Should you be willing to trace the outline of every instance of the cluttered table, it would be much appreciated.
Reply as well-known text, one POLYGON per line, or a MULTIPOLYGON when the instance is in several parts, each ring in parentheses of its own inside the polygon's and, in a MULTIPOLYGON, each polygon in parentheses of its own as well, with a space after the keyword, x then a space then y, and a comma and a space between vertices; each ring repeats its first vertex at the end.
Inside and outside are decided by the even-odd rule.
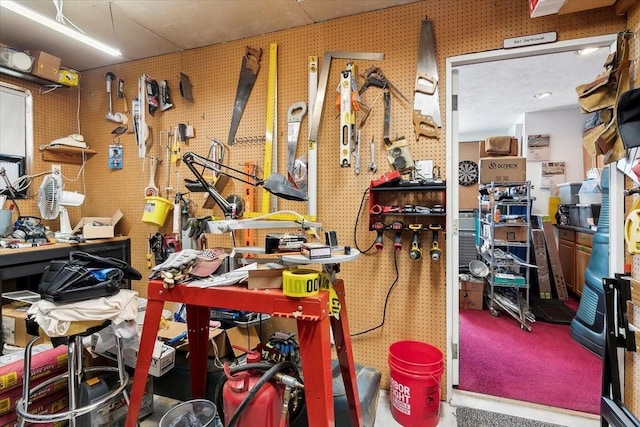
MULTIPOLYGON (((333 332, 337 355, 349 406, 351 425, 362 426, 362 414, 358 397, 356 375, 349 331, 344 288, 344 282, 340 279, 334 279, 333 283, 341 308, 339 317, 330 316, 330 297, 328 292, 319 291, 316 295, 299 298, 285 296, 282 289, 269 289, 253 290, 239 285, 211 287, 199 287, 182 284, 166 289, 161 280, 150 280, 148 287, 147 304, 126 424, 127 427, 135 427, 143 396, 145 384, 165 302, 185 303, 187 314, 187 329, 189 345, 192 399, 205 397, 210 313, 210 307, 218 307, 269 314, 274 317, 294 318, 297 324, 308 418, 309 427, 335 427, 331 366, 331 346, 330 333, 333 332)), ((311 263, 300 256, 282 257, 291 264, 311 263)), ((338 261, 327 259, 320 262, 329 265, 338 261)), ((354 252, 353 256, 340 258, 344 260, 353 259, 359 255, 354 252)))

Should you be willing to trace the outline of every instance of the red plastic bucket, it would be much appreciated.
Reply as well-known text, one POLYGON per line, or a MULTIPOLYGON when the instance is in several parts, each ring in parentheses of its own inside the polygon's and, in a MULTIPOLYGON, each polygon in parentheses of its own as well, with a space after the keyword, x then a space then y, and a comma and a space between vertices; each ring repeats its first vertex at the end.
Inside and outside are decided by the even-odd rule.
POLYGON ((417 341, 399 341, 390 345, 389 350, 388 362, 390 369, 390 389, 391 411, 393 418, 404 427, 436 427, 439 420, 440 396, 440 379, 444 370, 443 353, 437 348, 429 344, 417 341))

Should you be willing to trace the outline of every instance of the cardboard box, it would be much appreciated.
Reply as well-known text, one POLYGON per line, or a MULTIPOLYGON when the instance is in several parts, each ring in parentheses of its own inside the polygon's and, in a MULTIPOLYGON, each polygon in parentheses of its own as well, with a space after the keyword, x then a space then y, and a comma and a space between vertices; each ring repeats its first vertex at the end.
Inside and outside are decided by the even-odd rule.
POLYGON ((68 86, 79 86, 79 80, 80 76, 78 72, 74 70, 66 69, 60 69, 58 75, 57 82, 63 85, 68 86))
MULTIPOLYGON (((1 306, 2 314, 2 321, 1 330, 3 338, 3 342, 12 345, 25 348, 32 336, 27 333, 25 320, 29 306, 20 307, 9 304, 1 306)), ((40 331, 40 338, 35 344, 42 344, 50 341, 46 334, 42 331, 40 331)))
MULTIPOLYGON (((159 341, 157 341, 153 351, 152 358, 148 374, 156 377, 160 377, 170 370, 175 365, 175 348, 166 345, 159 341)), ((132 368, 136 367, 139 349, 125 348, 122 353, 125 364, 132 368)), ((91 350, 112 360, 117 360, 117 355, 114 347, 102 352, 96 352, 96 346, 98 338, 98 334, 93 334, 91 338, 91 350)))
POLYGON ((524 226, 498 226, 494 228, 494 240, 498 240, 512 242, 526 242, 527 238, 528 227, 524 226))
POLYGON ((464 309, 483 310, 483 304, 484 280, 459 280, 459 308, 464 309))
POLYGON ((122 212, 119 208, 111 218, 105 217, 82 217, 74 229, 73 233, 81 232, 85 239, 90 239, 111 238, 115 236, 115 225, 124 217, 122 212))
POLYGON ((498 183, 507 182, 522 182, 526 181, 526 157, 503 156, 505 157, 484 157, 479 159, 480 177, 479 175, 480 183, 484 184, 494 182, 498 183))
POLYGON ((254 263, 255 268, 248 270, 248 274, 247 285, 248 289, 277 289, 282 288, 283 282, 283 277, 282 277, 285 267, 278 264, 274 264, 279 267, 275 268, 270 264, 264 264, 254 263))
POLYGON ((518 156, 518 138, 511 138, 509 144, 509 150, 504 154, 491 153, 487 153, 486 148, 486 140, 480 141, 479 148, 480 148, 479 153, 479 158, 488 157, 495 157, 514 156, 518 156))
MULTIPOLYGON (((227 329, 216 328, 209 331, 209 345, 208 356, 214 356, 217 354, 220 358, 228 356, 232 353, 237 357, 245 353, 244 351, 231 347, 234 345, 244 348, 250 343, 253 348, 261 341, 255 327, 241 328, 240 326, 227 329)), ((181 334, 187 330, 186 323, 167 321, 168 328, 159 330, 158 334, 158 338, 167 340, 175 337, 181 334)), ((182 351, 188 351, 188 340, 186 338, 175 348, 182 351)))
POLYGON ((61 63, 61 59, 43 51, 31 51, 30 54, 34 58, 34 62, 31 74, 41 77, 54 82, 57 82, 59 77, 59 71, 61 63))

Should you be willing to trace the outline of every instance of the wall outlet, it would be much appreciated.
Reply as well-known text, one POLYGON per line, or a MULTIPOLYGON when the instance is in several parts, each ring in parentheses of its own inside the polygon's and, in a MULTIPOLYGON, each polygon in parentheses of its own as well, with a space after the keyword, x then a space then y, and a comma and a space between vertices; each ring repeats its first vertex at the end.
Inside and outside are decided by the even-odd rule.
POLYGON ((52 166, 51 164, 51 170, 53 173, 57 172, 61 173, 61 165, 57 164, 53 164, 52 166))

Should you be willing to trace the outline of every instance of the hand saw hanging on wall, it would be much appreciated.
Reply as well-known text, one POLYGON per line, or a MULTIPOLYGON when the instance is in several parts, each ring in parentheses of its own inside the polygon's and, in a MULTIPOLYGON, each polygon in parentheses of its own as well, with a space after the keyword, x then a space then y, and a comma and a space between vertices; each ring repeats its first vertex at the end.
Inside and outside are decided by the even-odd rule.
POLYGON ((427 17, 422 23, 421 28, 416 77, 414 93, 414 110, 413 119, 415 130, 416 140, 421 136, 428 138, 438 138, 438 129, 442 124, 438 91, 438 80, 437 63, 435 47, 435 41, 432 24, 427 17))
POLYGON ((238 126, 250 94, 256 80, 258 72, 260 68, 260 61, 262 53, 262 48, 255 49, 247 46, 245 54, 243 58, 236 95, 230 129, 228 139, 228 144, 233 145, 238 126))

